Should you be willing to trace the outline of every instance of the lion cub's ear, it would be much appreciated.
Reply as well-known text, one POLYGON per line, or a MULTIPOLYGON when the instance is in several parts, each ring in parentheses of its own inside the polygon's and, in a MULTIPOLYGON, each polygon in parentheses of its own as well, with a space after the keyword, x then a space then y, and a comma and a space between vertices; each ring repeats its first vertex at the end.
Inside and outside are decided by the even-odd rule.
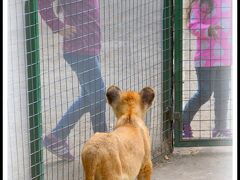
POLYGON ((148 107, 150 107, 151 106, 155 96, 155 93, 153 89, 149 87, 144 87, 146 88, 143 88, 140 92, 141 99, 145 106, 146 105, 148 107))
POLYGON ((120 99, 120 95, 121 91, 120 88, 119 88, 116 86, 113 85, 111 86, 107 89, 107 93, 106 94, 108 102, 111 106, 115 103, 120 99))

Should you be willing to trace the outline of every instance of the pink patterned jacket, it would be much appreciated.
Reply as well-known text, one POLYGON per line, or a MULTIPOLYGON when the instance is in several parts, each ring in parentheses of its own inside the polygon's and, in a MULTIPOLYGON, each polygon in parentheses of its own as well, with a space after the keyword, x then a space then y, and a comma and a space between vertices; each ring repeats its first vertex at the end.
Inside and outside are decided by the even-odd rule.
POLYGON ((189 29, 190 29, 192 34, 196 36, 197 40, 196 49, 194 59, 194 63, 195 67, 210 67, 227 66, 231 66, 232 62, 232 15, 231 0, 213 0, 214 5, 211 14, 207 13, 210 7, 205 2, 200 8, 200 0, 198 0, 193 3, 191 11, 190 18, 188 25, 189 29), (208 33, 208 29, 210 25, 219 25, 223 28, 218 30, 218 38, 214 39, 213 37, 209 37, 208 33))

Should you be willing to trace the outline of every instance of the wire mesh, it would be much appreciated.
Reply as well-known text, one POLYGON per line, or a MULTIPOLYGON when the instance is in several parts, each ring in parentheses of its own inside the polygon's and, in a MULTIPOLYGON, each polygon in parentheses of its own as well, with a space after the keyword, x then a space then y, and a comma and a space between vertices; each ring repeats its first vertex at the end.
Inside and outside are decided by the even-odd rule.
MULTIPOLYGON (((232 6, 230 1, 224 0, 214 1, 194 1, 188 0, 183 3, 183 13, 182 50, 182 102, 182 119, 183 139, 188 140, 202 140, 231 139, 232 120, 231 89, 231 48, 232 30, 231 21, 232 23, 231 10, 232 6), (220 28, 215 31, 218 33, 215 39, 210 33, 209 26, 212 27, 216 26, 217 24, 220 28)), ((211 144, 210 140, 207 144, 211 144)))
MULTIPOLYGON (((156 98, 147 115, 145 122, 149 128, 152 141, 152 158, 156 160, 162 155, 170 152, 172 139, 166 134, 171 134, 171 128, 169 124, 170 118, 164 116, 165 107, 170 106, 171 91, 170 86, 172 76, 162 76, 171 71, 171 51, 172 44, 163 44, 172 40, 171 27, 172 7, 171 2, 164 6, 164 2, 156 0, 37 0, 22 1, 18 0, 9 0, 10 39, 9 50, 10 54, 9 85, 9 134, 10 158, 9 179, 83 179, 83 171, 80 159, 80 153, 84 143, 97 131, 104 131, 108 132, 112 130, 115 122, 115 117, 110 107, 106 104, 105 91, 108 86, 114 84, 125 90, 134 90, 139 91, 146 86, 152 86, 156 92, 156 98), (64 154, 68 148, 70 153, 75 157, 74 161, 66 161, 52 153, 56 149, 64 154), (169 56, 165 60, 166 66, 164 66, 163 56, 164 52, 169 56), (163 26, 164 20, 169 25, 163 26), (163 18, 164 10, 168 11, 163 18), (163 35, 163 31, 169 32, 163 35), (163 87, 165 81, 166 87, 163 87)), ((71 159, 70 155, 63 157, 71 159)))

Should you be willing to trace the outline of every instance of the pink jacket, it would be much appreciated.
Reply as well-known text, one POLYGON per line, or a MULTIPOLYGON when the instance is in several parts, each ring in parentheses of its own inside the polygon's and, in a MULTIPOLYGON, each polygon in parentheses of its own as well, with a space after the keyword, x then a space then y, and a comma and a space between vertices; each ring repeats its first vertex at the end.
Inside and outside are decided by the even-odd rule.
POLYGON ((209 8, 207 4, 202 5, 202 8, 200 8, 200 0, 198 0, 193 3, 191 11, 190 20, 188 26, 191 31, 191 33, 197 37, 197 45, 194 60, 195 67, 206 67, 227 66, 231 66, 232 62, 232 31, 232 17, 231 19, 232 7, 231 0, 213 0, 214 4, 213 10, 211 14, 207 13, 209 8), (223 28, 218 30, 219 37, 216 40, 208 36, 208 29, 210 25, 219 25, 223 28))
POLYGON ((38 0, 39 12, 42 18, 52 30, 53 32, 57 32, 65 27, 66 23, 68 25, 75 26, 77 31, 75 35, 71 39, 64 38, 63 47, 64 53, 76 53, 80 55, 99 55, 101 47, 100 21, 99 0, 58 0, 62 8, 64 16, 64 20, 62 21, 58 18, 54 12, 53 7, 53 0, 38 0))

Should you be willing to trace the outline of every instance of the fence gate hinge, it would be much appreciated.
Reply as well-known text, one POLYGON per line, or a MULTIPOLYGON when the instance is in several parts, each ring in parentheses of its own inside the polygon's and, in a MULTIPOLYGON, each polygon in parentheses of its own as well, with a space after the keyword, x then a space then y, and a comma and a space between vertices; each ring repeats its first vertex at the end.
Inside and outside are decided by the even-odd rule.
POLYGON ((174 112, 174 120, 176 121, 180 121, 181 117, 180 112, 174 112))
POLYGON ((169 107, 166 108, 165 115, 165 119, 167 119, 171 121, 172 123, 173 119, 173 108, 169 106, 169 107))

